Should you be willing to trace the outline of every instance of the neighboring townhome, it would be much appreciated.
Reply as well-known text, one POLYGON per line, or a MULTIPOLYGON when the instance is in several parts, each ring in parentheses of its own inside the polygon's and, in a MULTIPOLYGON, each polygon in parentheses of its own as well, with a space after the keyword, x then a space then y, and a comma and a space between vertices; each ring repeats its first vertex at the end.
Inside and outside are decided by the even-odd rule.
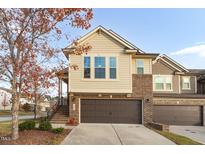
POLYGON ((203 119, 204 119, 203 115, 205 108, 202 106, 205 105, 205 96, 202 92, 205 87, 201 86, 202 78, 204 71, 193 70, 189 70, 167 56, 163 55, 157 57, 153 64, 153 105, 154 103, 153 112, 153 121, 167 124, 180 125, 204 125, 203 119))
MULTIPOLYGON (((205 95, 197 95, 197 75, 188 70, 168 57, 153 53, 146 53, 123 38, 111 30, 108 30, 101 26, 99 26, 78 40, 79 45, 88 43, 92 48, 87 54, 79 55, 75 55, 71 54, 75 47, 71 45, 64 49, 64 53, 68 59, 70 65, 77 65, 79 69, 75 70, 68 68, 68 72, 63 71, 64 75, 61 80, 67 81, 68 87, 68 106, 62 106, 68 109, 68 118, 75 118, 78 123, 124 123, 145 124, 153 121, 171 124, 179 124, 202 125, 202 115, 203 103, 205 106, 205 95), (182 116, 177 116, 180 112, 182 116), (177 118, 183 118, 181 120, 177 118)), ((60 83, 59 88, 62 92, 62 86, 60 83)), ((61 100, 61 95, 59 92, 59 97, 61 100)))

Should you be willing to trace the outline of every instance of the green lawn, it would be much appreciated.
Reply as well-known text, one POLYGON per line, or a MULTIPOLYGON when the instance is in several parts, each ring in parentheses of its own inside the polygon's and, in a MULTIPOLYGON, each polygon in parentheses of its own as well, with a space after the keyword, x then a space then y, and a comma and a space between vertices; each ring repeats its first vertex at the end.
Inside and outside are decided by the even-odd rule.
MULTIPOLYGON (((7 110, 1 110, 0 113, 0 117, 2 115, 6 116, 10 116, 11 115, 11 111, 7 110)), ((19 115, 33 115, 33 112, 27 112, 21 111, 20 110, 19 115)))
POLYGON ((178 145, 202 145, 202 144, 198 142, 184 136, 179 135, 169 132, 161 131, 157 130, 153 130, 165 137, 172 141, 178 145))
POLYGON ((0 122, 0 136, 2 136, 7 135, 11 133, 11 122, 9 121, 5 121, 7 122, 0 122))
MULTIPOLYGON (((0 136, 2 136, 3 134, 3 136, 11 134, 11 127, 12 125, 11 121, 2 121, 4 122, 0 122, 0 136)), ((21 123, 25 121, 30 120, 31 119, 27 119, 25 120, 19 120, 19 123, 21 123)), ((37 120, 36 121, 37 123, 37 120)))

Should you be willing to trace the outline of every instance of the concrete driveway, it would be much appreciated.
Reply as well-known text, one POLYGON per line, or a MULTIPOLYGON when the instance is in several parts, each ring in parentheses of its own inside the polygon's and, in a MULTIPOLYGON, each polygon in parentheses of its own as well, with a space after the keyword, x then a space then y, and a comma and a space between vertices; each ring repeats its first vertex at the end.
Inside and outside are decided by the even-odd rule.
POLYGON ((200 143, 205 144, 205 127, 203 126, 170 126, 170 131, 176 134, 178 134, 184 136, 185 136, 196 141, 200 143))
POLYGON ((147 128, 142 125, 128 124, 80 124, 71 131, 71 132, 65 139, 61 144, 68 145, 136 145, 140 144, 149 145, 169 145, 174 144, 174 143, 162 136, 147 128))

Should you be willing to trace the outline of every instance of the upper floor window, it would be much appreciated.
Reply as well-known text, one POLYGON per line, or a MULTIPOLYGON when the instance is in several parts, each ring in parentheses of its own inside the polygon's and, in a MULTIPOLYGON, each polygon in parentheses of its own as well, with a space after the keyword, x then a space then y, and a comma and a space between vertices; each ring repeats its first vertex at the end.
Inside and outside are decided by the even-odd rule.
POLYGON ((189 89, 190 89, 190 77, 184 77, 186 76, 182 77, 182 89, 186 89, 184 90, 189 89))
POLYGON ((138 74, 144 74, 144 64, 143 60, 139 59, 137 59, 136 62, 136 67, 137 71, 136 69, 137 73, 138 74))
POLYGON ((105 67, 106 69, 105 61, 105 57, 95 57, 95 78, 98 79, 104 79, 106 76, 105 69, 106 71, 105 67))
POLYGON ((116 57, 110 57, 109 61, 110 67, 110 79, 116 79, 116 72, 117 74, 116 69, 116 57))
POLYGON ((84 57, 84 78, 90 78, 91 76, 90 62, 90 57, 84 57))
POLYGON ((159 91, 171 91, 172 89, 172 76, 164 75, 156 75, 158 76, 154 76, 154 90, 159 91))

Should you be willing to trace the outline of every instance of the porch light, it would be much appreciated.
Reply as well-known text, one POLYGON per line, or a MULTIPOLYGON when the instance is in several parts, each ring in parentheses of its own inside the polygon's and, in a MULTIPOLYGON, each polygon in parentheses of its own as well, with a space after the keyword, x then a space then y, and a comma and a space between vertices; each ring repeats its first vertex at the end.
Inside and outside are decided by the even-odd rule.
POLYGON ((147 102, 151 101, 147 98, 146 101, 147 102))
POLYGON ((102 94, 98 94, 98 97, 102 97, 102 94))

